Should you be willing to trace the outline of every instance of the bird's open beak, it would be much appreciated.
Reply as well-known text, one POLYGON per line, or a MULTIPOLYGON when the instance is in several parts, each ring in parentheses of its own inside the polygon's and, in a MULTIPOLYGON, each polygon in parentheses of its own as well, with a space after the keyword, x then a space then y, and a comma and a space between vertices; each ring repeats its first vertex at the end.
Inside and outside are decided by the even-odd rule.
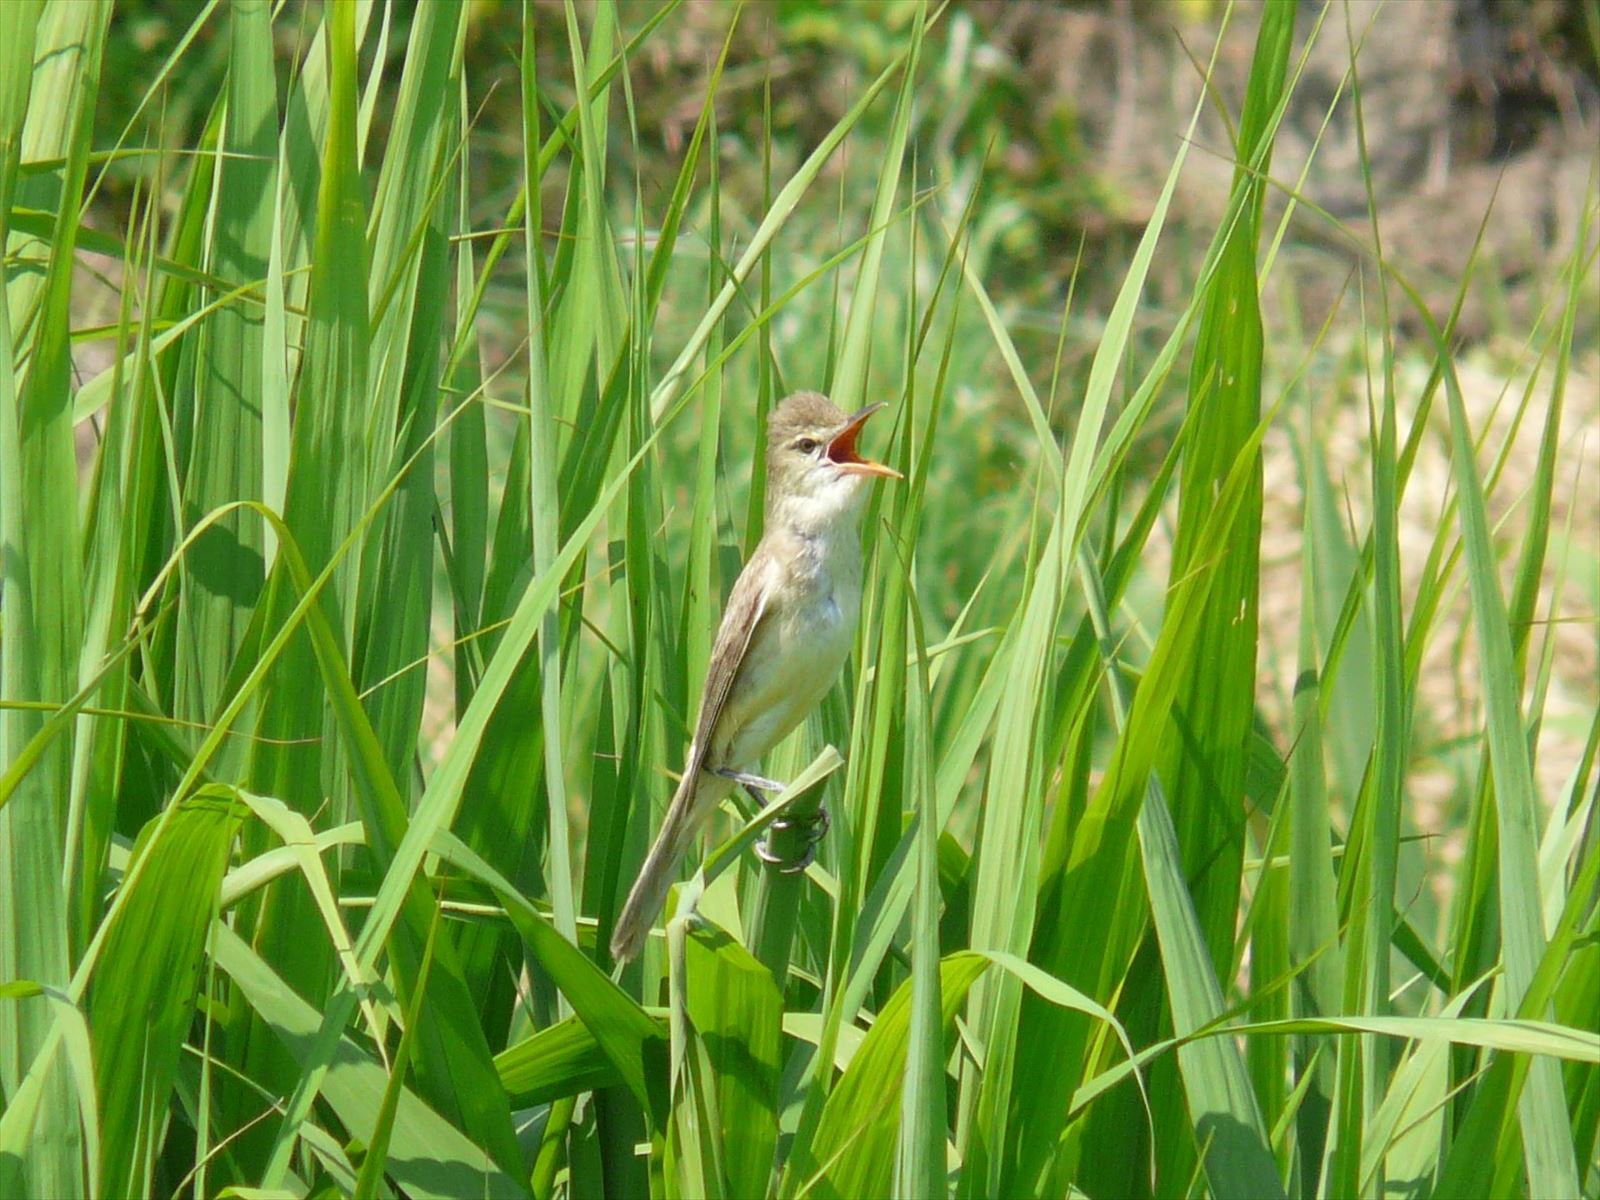
POLYGON ((886 465, 862 458, 856 451, 856 441, 867 420, 877 411, 885 407, 883 401, 866 406, 852 415, 844 426, 829 442, 827 448, 827 458, 847 473, 880 476, 893 479, 902 479, 901 473, 886 465))

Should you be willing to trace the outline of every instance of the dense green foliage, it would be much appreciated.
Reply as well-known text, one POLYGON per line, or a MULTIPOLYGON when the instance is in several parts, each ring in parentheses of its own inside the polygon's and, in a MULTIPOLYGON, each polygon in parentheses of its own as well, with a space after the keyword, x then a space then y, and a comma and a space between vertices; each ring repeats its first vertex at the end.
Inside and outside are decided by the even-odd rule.
POLYGON ((775 155, 768 88, 748 89, 722 138, 736 9, 665 180, 628 177, 646 140, 629 75, 684 15, 671 3, 495 9, 517 89, 487 101, 465 65, 484 35, 471 6, 213 1, 131 97, 108 2, 0 4, 0 1195, 475 1196, 1572 1196, 1600 1191, 1600 881, 1592 695, 1558 786, 1540 768, 1566 565, 1594 549, 1561 525, 1567 431, 1600 408, 1568 380, 1592 355, 1581 301, 1595 282, 1595 199, 1520 353, 1510 423, 1473 425, 1454 330, 1386 258, 1372 181, 1360 272, 1313 334, 1280 338, 1261 307, 1291 217, 1318 217, 1273 170, 1274 139, 1311 44, 1340 38, 1353 64, 1328 110, 1364 129, 1359 56, 1338 12, 1265 5, 1233 138, 1233 185, 1210 241, 1190 246, 1178 303, 1149 296, 1193 138, 1175 139, 1171 171, 1103 313, 1058 296, 1044 340, 988 271, 1008 203, 984 190, 985 143, 939 118, 967 81, 949 10, 906 3, 873 20, 791 5, 789 36, 822 38, 867 72, 813 141, 775 155), (764 767, 792 785, 761 813, 729 811, 640 961, 615 972, 603 948, 681 762, 721 598, 760 530, 764 414, 788 388, 893 405, 868 436, 906 480, 879 488, 864 523, 868 588, 849 678, 764 767), (1469 727, 1454 735, 1444 829, 1418 814, 1412 782, 1431 746, 1428 677, 1463 612, 1471 638, 1469 727), (1265 444, 1288 443, 1299 489, 1298 595, 1271 608, 1297 650, 1268 677, 1265 444), (804 877, 776 876, 745 851, 782 807, 827 800, 833 829, 804 877), (1452 472, 1421 555, 1399 533, 1428 444, 1452 472), (1335 465, 1325 443, 1359 395, 1360 466, 1335 465), (83 314, 86 271, 113 277, 121 307, 104 322, 83 314), (1518 437, 1537 444, 1535 470, 1513 490, 1503 468, 1518 437), (124 96, 109 142, 95 132, 101 93, 124 96), (1455 860, 1420 853, 1418 831, 1451 839, 1455 860), (486 142, 517 178, 480 170, 486 142))

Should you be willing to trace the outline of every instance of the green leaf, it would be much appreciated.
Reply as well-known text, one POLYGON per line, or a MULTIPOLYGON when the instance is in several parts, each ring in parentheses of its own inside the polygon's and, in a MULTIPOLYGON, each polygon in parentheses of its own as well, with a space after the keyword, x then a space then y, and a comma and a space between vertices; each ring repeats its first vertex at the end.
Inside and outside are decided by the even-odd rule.
MULTIPOLYGON (((80 1131, 87 1155, 87 1195, 99 1195, 100 1131, 90 1033, 82 1013, 64 992, 29 981, 13 981, 3 986, 5 1001, 44 998, 54 1010, 56 1022, 38 1057, 13 1091, 9 1089, 4 1110, 0 1112, 0 1194, 28 1195, 25 1172, 34 1144, 47 1089, 55 1086, 55 1054, 63 1050, 75 1095, 54 1114, 54 1119, 72 1120, 80 1131)), ((47 1124, 53 1115, 46 1113, 44 1119, 47 1124)))
MULTIPOLYGON (((79 657, 83 646, 83 583, 77 472, 72 424, 71 315, 75 252, 109 3, 19 8, 0 29, 18 39, 0 49, 6 83, 0 85, 0 185, 7 215, 15 202, 53 211, 53 229, 47 244, 28 245, 25 258, 43 264, 43 271, 13 273, 12 259, 23 247, 5 244, 0 268, 0 457, 0 693, 7 701, 63 704, 78 690, 79 657), (18 159, 60 159, 59 168, 18 184, 18 159), (23 79, 32 83, 25 107, 22 100, 23 79)), ((51 987, 65 984, 70 973, 67 882, 61 875, 73 748, 66 737, 48 745, 0 814, 0 979, 30 978, 51 987)), ((46 1075, 38 1128, 22 1149, 22 1190, 42 1195, 74 1195, 84 1192, 83 1149, 66 1071, 57 1068, 46 1075)), ((45 997, 0 1005, 0 1091, 13 1096, 49 1040, 57 1018, 45 997)), ((9 705, 0 712, 0 761, 9 765, 45 722, 42 711, 9 705)), ((9 230, 9 215, 0 218, 0 231, 9 230)))
MULTIPOLYGON (((1499 843, 1499 892, 1506 1009, 1519 1013, 1545 949, 1537 866, 1537 798, 1518 694, 1512 631, 1498 580, 1498 566, 1490 537, 1485 498, 1457 374, 1438 329, 1419 294, 1403 284, 1434 340, 1442 360, 1450 423, 1452 458, 1480 658, 1480 678, 1486 709, 1486 738, 1494 780, 1499 843)), ((1532 1061, 1519 1103, 1525 1164, 1531 1193, 1543 1195, 1578 1194, 1579 1181, 1560 1073, 1553 1062, 1543 1058, 1532 1061)))
POLYGON ((658 1121, 666 1112, 665 1046, 660 1025, 612 982, 575 946, 560 935, 513 886, 450 833, 440 833, 434 848, 444 859, 494 890, 526 944, 594 1037, 648 1114, 658 1121))
POLYGON ((938 915, 941 900, 938 867, 940 825, 934 788, 933 741, 930 713, 931 699, 923 617, 916 595, 908 587, 906 599, 918 669, 906 686, 907 774, 916 811, 916 887, 911 930, 912 986, 907 1058, 895 1170, 895 1194, 902 1196, 932 1196, 942 1193, 946 1187, 945 1136, 947 1109, 943 1074, 942 990, 939 966, 938 915))
MULTIPOLYGON (((911 1020, 911 986, 904 983, 882 1008, 848 1068, 827 1099, 810 1152, 816 1167, 813 1177, 790 1177, 782 1194, 813 1196, 821 1200, 890 1195, 894 1169, 894 1145, 900 1118, 900 1086, 905 1067, 911 1020)), ((946 1038, 971 986, 989 964, 981 954, 963 953, 945 958, 940 971, 941 1024, 946 1038)))
POLYGON ((723 1194, 734 1197, 765 1194, 778 1134, 779 1037, 782 1003, 771 973, 726 933, 713 928, 691 927, 685 936, 684 979, 685 1014, 694 1046, 683 1051, 704 1063, 707 1075, 691 1084, 713 1091, 718 1124, 703 1133, 715 1144, 723 1194))
MULTIPOLYGON (((540 1030, 497 1055, 495 1061, 503 1085, 514 1103, 520 1107, 530 1107, 589 1091, 597 1091, 623 1082, 622 1075, 581 1018, 575 1015, 540 1030)), ((667 1037, 665 1020, 659 1022, 657 1035, 663 1043, 667 1037)))
MULTIPOLYGON (((410 1195, 448 1200, 465 1196, 516 1196, 524 1193, 518 1181, 502 1173, 482 1147, 476 1146, 408 1089, 401 1091, 396 1107, 386 1172, 410 1195)), ((320 1015, 288 986, 246 943, 224 925, 214 926, 212 956, 240 989, 246 1000, 299 1060, 309 1063, 316 1052, 320 1015)), ((388 1079, 387 1071, 352 1041, 342 1037, 323 1083, 323 1095, 344 1126, 364 1132, 376 1127, 388 1079)))
POLYGON ((245 808, 231 788, 208 787, 177 803, 177 812, 156 831, 152 822, 132 851, 149 859, 131 894, 112 922, 88 991, 88 1023, 93 1036, 102 1139, 101 1180, 110 1195, 140 1195, 150 1193, 180 1052, 194 1012, 207 931, 220 902, 220 886, 245 808))
MULTIPOLYGON (((263 0, 232 5, 226 114, 214 194, 214 227, 207 270, 223 292, 258 281, 266 275, 273 230, 278 110, 272 55, 270 6, 263 0)), ((264 381, 261 364, 266 348, 262 309, 253 303, 235 302, 219 308, 199 330, 196 353, 194 420, 183 487, 183 511, 188 524, 229 501, 262 499, 264 381)), ((212 527, 193 547, 182 582, 175 715, 188 720, 206 721, 221 705, 221 691, 263 587, 265 571, 263 523, 252 513, 240 511, 212 527)))

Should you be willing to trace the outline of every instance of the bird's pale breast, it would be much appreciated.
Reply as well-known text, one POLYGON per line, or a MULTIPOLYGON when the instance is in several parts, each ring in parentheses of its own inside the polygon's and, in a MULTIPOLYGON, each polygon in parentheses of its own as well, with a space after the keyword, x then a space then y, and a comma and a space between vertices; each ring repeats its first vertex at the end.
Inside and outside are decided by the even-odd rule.
POLYGON ((754 771, 763 755, 800 723, 826 694, 848 657, 858 617, 860 598, 860 546, 852 535, 849 545, 822 544, 796 557, 781 592, 771 602, 740 667, 711 743, 708 765, 754 771))

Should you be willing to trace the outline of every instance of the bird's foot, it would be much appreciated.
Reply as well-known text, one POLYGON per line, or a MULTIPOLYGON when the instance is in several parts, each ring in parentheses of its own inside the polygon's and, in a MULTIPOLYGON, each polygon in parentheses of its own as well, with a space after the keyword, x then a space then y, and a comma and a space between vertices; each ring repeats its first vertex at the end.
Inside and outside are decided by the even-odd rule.
POLYGON ((817 845, 826 834, 831 823, 827 808, 820 807, 810 815, 795 817, 780 816, 771 823, 765 837, 754 846, 754 851, 759 858, 783 874, 803 873, 815 859, 817 845), (772 846, 773 835, 791 835, 802 843, 803 849, 799 859, 775 851, 772 846))
MULTIPOLYGON (((772 821, 765 836, 753 847, 758 857, 784 874, 802 873, 815 859, 816 846, 827 833, 831 822, 826 808, 819 806, 812 814, 799 816, 780 815, 772 821), (789 844, 800 843, 802 853, 799 858, 773 850, 773 836, 790 835, 789 844)), ((711 768, 712 773, 738 784, 746 790, 760 809, 767 805, 767 793, 783 792, 785 784, 761 776, 728 768, 711 768)))

